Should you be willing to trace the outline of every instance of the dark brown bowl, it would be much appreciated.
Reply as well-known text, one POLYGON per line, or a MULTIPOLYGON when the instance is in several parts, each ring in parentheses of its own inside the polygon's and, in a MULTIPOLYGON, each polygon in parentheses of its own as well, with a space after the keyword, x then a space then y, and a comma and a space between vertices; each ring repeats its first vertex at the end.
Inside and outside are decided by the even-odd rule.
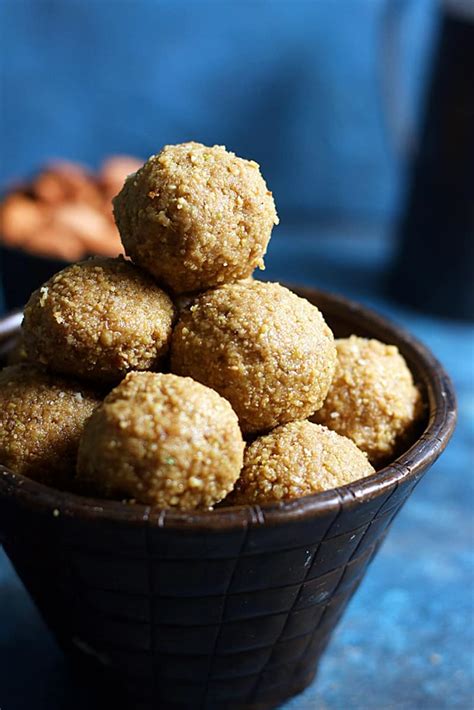
POLYGON ((86 498, 53 490, 0 467, 0 523, 5 551, 63 649, 85 677, 100 678, 107 688, 117 690, 126 707, 148 709, 193 709, 260 710, 271 708, 304 689, 314 677, 318 661, 337 622, 396 515, 418 482, 444 449, 455 427, 456 405, 451 381, 431 353, 409 334, 370 311, 340 297, 298 287, 297 292, 319 306, 338 337, 355 333, 398 345, 424 393, 428 412, 424 429, 413 445, 391 464, 370 477, 338 489, 281 504, 225 508, 210 513, 188 514, 86 498))

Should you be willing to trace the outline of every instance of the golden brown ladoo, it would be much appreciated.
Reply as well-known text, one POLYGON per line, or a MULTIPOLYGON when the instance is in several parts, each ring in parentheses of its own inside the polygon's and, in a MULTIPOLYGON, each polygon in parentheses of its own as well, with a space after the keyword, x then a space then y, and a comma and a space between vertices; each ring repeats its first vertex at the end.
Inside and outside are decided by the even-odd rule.
POLYGON ((379 465, 395 454, 399 445, 405 440, 422 413, 422 402, 420 393, 413 381, 412 375, 404 359, 395 346, 384 344, 376 340, 354 336, 336 341, 338 359, 333 382, 323 406, 314 416, 314 420, 353 440, 359 448, 367 453, 370 460, 374 465, 379 465))
POLYGON ((279 426, 267 435, 258 438, 246 448, 243 469, 233 491, 226 500, 230 504, 240 505, 281 501, 325 491, 373 474, 374 471, 365 454, 358 449, 352 441, 335 433, 324 427, 305 421, 298 421, 279 426))
POLYGON ((265 431, 292 420, 305 419, 322 405, 332 380, 336 358, 333 335, 317 308, 279 284, 254 281, 243 281, 221 287, 198 296, 190 308, 183 311, 173 333, 171 349, 171 370, 178 374, 188 376, 214 389, 230 401, 239 418, 242 430, 246 433, 265 431))
POLYGON ((244 445, 236 416, 229 403, 213 391, 190 379, 168 374, 144 373, 130 373, 106 398, 87 423, 79 448, 77 471, 79 480, 84 484, 93 486, 99 494, 109 497, 134 499, 142 503, 180 510, 207 509, 224 498, 234 485, 242 465, 244 445))
POLYGON ((121 257, 114 259, 97 257, 65 268, 32 294, 25 310, 23 326, 24 340, 29 357, 60 373, 76 375, 101 383, 117 382, 130 370, 157 370, 169 345, 175 312, 172 301, 153 281, 150 276, 121 257))
POLYGON ((77 382, 48 374, 43 368, 29 364, 5 367, 0 373, 0 463, 17 473, 26 475, 40 482, 60 488, 69 486, 73 478, 78 444, 85 422, 99 403, 98 397, 77 382))
MULTIPOLYGON (((182 510, 207 510, 220 502, 249 503, 284 500, 334 488, 366 476, 399 451, 422 412, 421 397, 405 362, 396 347, 354 336, 336 341, 318 308, 277 283, 254 281, 252 271, 260 266, 277 217, 274 202, 255 162, 241 159, 224 148, 191 142, 166 147, 129 177, 114 200, 114 215, 127 253, 134 261, 99 257, 67 267, 32 294, 25 311, 21 341, 12 358, 35 363, 28 377, 21 367, 7 369, 0 379, 0 406, 5 403, 0 419, 0 449, 7 465, 36 477, 60 485, 74 458, 79 433, 98 400, 41 369, 85 378, 103 387, 117 385, 87 421, 79 448, 76 480, 84 492, 182 510), (62 419, 67 451, 57 463, 62 419), (241 432, 257 439, 247 447, 241 477, 244 445, 241 432), (174 374, 157 374, 166 363, 174 374), (173 300, 156 283, 169 287, 173 300)), ((104 179, 110 194, 118 181, 115 163, 104 179)))
POLYGON ((7 353, 6 361, 8 365, 14 365, 23 363, 28 362, 28 357, 24 340, 23 334, 20 330, 20 334, 11 350, 7 353))
POLYGON ((176 293, 198 291, 249 276, 256 267, 263 267, 263 259, 273 226, 278 223, 273 197, 260 173, 258 164, 238 157, 221 146, 207 147, 198 143, 190 142, 177 145, 165 146, 161 152, 150 157, 141 169, 128 177, 121 192, 114 198, 114 214, 126 252, 134 262, 146 269, 159 281, 176 293))

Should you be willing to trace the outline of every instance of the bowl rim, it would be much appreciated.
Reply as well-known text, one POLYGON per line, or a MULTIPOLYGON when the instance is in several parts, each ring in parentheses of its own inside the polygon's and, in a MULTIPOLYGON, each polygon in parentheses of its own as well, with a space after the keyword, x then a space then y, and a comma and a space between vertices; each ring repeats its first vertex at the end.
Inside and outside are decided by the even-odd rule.
MULTIPOLYGON (((59 516, 78 517, 132 525, 145 524, 160 528, 190 530, 227 531, 253 524, 272 525, 330 515, 336 516, 341 508, 353 508, 390 491, 402 481, 418 480, 444 450, 454 430, 457 416, 456 398, 451 380, 440 363, 427 347, 403 328, 377 312, 341 295, 304 286, 284 284, 299 295, 318 305, 324 315, 343 313, 376 331, 378 340, 397 345, 410 364, 420 371, 427 397, 430 414, 425 429, 411 446, 392 462, 371 475, 339 488, 283 502, 218 508, 212 511, 196 512, 184 512, 116 501, 86 497, 52 488, 16 473, 0 464, 0 498, 13 499, 31 509, 59 516)), ((0 320, 0 339, 10 339, 18 332, 21 315, 10 314, 0 320)))

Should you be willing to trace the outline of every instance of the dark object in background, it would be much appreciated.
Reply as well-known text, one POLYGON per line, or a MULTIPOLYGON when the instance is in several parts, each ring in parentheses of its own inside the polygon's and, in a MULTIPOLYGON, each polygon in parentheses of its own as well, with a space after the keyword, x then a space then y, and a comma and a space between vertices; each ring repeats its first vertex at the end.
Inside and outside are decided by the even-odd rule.
POLYGON ((397 345, 423 389, 429 409, 427 429, 397 461, 372 476, 339 489, 274 505, 222 508, 211 513, 184 514, 117 502, 87 499, 48 488, 0 467, 0 532, 6 552, 63 650, 76 666, 83 685, 89 678, 107 686, 136 710, 216 710, 269 710, 311 683, 321 655, 337 623, 384 538, 393 519, 418 482, 447 445, 455 425, 456 405, 450 380, 434 357, 411 336, 355 303, 310 289, 299 289, 295 292, 319 306, 338 338, 354 333, 397 345))
POLYGON ((419 151, 415 159, 411 184, 405 213, 399 228, 400 246, 390 285, 391 294, 404 304, 437 314, 455 318, 474 319, 474 12, 468 17, 447 11, 443 18, 437 52, 422 129, 419 151))
POLYGON ((28 300, 32 292, 50 278, 53 274, 67 266, 68 262, 30 254, 24 251, 0 246, 0 268, 5 306, 7 311, 22 308, 28 300))

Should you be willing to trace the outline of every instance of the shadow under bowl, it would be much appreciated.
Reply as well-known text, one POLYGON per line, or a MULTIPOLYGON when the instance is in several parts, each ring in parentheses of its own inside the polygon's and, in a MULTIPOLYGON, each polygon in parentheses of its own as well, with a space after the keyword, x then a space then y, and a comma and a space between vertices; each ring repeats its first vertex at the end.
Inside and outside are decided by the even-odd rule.
MULTIPOLYGON (((455 427, 456 405, 451 381, 433 355, 408 333, 373 312, 343 298, 311 289, 292 289, 319 307, 338 338, 354 333, 397 345, 423 392, 428 411, 423 430, 407 451, 374 475, 338 489, 279 504, 222 508, 210 513, 184 513, 81 497, 47 488, 0 466, 0 528, 6 553, 53 633, 83 679, 89 678, 112 698, 113 691, 123 706, 145 710, 182 709, 268 710, 305 688, 314 677, 318 661, 338 621, 396 515, 422 476, 444 450, 455 427)), ((0 338, 6 327, 0 322, 0 338)))

